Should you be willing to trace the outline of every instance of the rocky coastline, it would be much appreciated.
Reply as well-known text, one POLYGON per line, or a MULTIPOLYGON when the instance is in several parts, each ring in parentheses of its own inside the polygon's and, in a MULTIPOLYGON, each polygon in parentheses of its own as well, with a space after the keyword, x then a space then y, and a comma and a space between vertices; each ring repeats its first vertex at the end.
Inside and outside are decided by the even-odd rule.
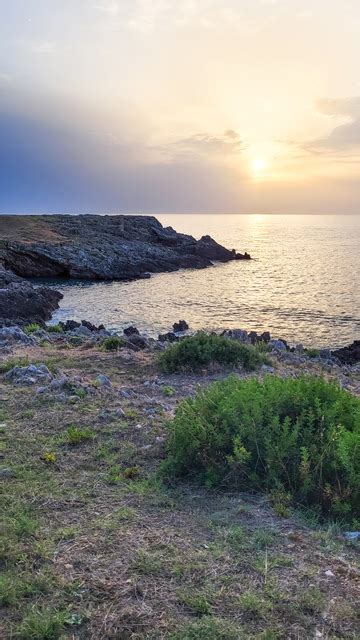
MULTIPOLYGON (((77 347, 84 349, 99 348, 107 338, 115 338, 123 348, 136 352, 143 351, 154 352, 164 350, 168 345, 195 334, 184 319, 174 323, 172 329, 167 333, 159 334, 157 339, 141 334, 136 326, 128 326, 121 332, 109 330, 102 324, 98 326, 84 319, 80 322, 73 320, 68 320, 57 325, 44 325, 33 323, 24 327, 14 324, 0 328, 0 353, 11 353, 15 345, 52 346, 56 348, 77 347)), ((356 340, 350 345, 336 350, 326 349, 306 348, 301 344, 290 345, 284 338, 273 338, 268 330, 261 333, 254 331, 247 331, 243 329, 230 329, 217 333, 230 340, 234 340, 248 345, 257 346, 283 362, 296 366, 301 366, 307 363, 317 363, 322 367, 348 368, 356 373, 360 373, 360 341, 356 340)))
POLYGON ((151 277, 151 273, 191 268, 200 269, 210 266, 216 261, 223 262, 252 259, 248 253, 241 254, 220 245, 209 236, 204 236, 199 240, 185 234, 179 233, 170 227, 164 228, 156 218, 147 216, 54 215, 32 216, 0 216, 0 326, 33 322, 44 324, 58 306, 61 294, 47 287, 35 287, 25 279, 32 278, 59 278, 95 280, 128 280, 151 277))

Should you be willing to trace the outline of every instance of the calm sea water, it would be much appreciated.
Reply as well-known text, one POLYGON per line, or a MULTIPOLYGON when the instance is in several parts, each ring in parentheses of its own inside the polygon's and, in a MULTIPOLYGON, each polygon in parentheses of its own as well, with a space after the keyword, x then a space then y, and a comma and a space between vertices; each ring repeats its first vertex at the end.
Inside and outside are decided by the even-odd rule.
POLYGON ((151 279, 124 283, 117 282, 95 283, 81 282, 56 284, 64 295, 60 310, 53 316, 53 323, 69 318, 80 319, 85 318, 95 323, 104 323, 108 328, 121 329, 131 323, 151 336, 169 330, 175 320, 185 319, 193 329, 242 328, 248 330, 268 330, 275 336, 308 346, 332 347, 345 345, 360 337, 360 216, 194 215, 158 215, 161 223, 199 238, 202 234, 210 234, 221 244, 239 251, 249 251, 256 260, 217 264, 206 270, 186 270, 173 273, 156 274, 151 279))

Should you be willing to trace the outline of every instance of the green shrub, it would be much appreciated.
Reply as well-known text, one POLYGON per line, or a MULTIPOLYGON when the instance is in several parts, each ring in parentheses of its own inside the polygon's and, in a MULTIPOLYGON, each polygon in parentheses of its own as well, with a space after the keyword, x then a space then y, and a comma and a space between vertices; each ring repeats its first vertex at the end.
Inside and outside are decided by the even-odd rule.
POLYGON ((221 365, 232 366, 241 365, 247 370, 253 370, 260 366, 265 360, 264 356, 253 347, 249 345, 245 345, 237 341, 213 334, 200 333, 193 336, 185 338, 167 348, 159 357, 159 362, 161 367, 164 371, 172 373, 181 370, 198 370, 213 363, 221 365))
POLYGON ((42 329, 41 325, 37 323, 30 323, 24 327, 24 332, 28 335, 30 335, 35 332, 42 329))
POLYGON ((194 475, 211 484, 230 483, 244 490, 262 490, 289 493, 292 500, 304 505, 314 505, 320 513, 349 520, 359 514, 360 480, 360 399, 343 390, 336 383, 328 383, 323 378, 305 377, 294 379, 283 379, 268 375, 262 382, 256 379, 240 379, 231 375, 227 380, 215 383, 197 395, 196 399, 187 399, 179 405, 174 420, 169 424, 168 457, 164 464, 165 472, 175 475, 194 475))
POLYGON ((50 333, 55 333, 59 334, 63 333, 63 329, 61 325, 59 324, 55 325, 50 325, 46 327, 47 332, 50 333))
POLYGON ((121 337, 115 336, 111 336, 107 338, 102 342, 102 348, 106 351, 116 351, 123 347, 125 345, 125 341, 121 337))
POLYGON ((26 357, 12 358, 12 357, 3 362, 0 363, 0 373, 5 373, 11 370, 12 368, 17 367, 24 367, 29 366, 30 362, 28 356, 24 356, 26 357))
POLYGON ((319 350, 314 348, 311 348, 306 350, 306 355, 311 358, 315 358, 319 356, 320 355, 320 351, 319 350))
POLYGON ((69 445, 74 446, 93 439, 94 438, 94 434, 92 430, 88 428, 79 428, 73 425, 68 427, 66 434, 66 441, 69 445))

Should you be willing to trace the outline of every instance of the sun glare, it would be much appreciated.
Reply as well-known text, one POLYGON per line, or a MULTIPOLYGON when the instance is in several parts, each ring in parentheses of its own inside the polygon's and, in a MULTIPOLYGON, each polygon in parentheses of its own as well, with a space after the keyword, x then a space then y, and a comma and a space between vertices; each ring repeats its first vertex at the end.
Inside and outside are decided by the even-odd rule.
POLYGON ((266 170, 267 166, 267 163, 265 159, 261 157, 257 157, 252 160, 251 165, 251 170, 254 176, 258 176, 262 174, 266 170))

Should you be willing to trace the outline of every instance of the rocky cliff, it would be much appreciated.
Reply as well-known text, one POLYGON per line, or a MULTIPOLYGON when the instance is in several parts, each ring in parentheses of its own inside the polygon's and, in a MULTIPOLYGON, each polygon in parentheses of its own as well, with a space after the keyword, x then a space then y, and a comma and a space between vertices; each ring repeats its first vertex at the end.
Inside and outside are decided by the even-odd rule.
POLYGON ((154 217, 136 216, 110 216, 88 215, 78 216, 55 215, 51 216, 0 216, 0 261, 4 267, 23 277, 61 277, 87 279, 129 279, 141 277, 149 272, 172 271, 181 268, 203 268, 209 266, 212 261, 229 261, 251 258, 248 254, 239 254, 223 247, 208 236, 204 236, 198 241, 191 236, 178 233, 170 227, 164 228, 154 217))
POLYGON ((39 287, 35 288, 31 283, 23 280, 11 272, 0 269, 0 326, 18 324, 25 324, 33 322, 43 325, 45 321, 50 319, 53 312, 57 307, 62 295, 58 292, 47 287, 39 287))

